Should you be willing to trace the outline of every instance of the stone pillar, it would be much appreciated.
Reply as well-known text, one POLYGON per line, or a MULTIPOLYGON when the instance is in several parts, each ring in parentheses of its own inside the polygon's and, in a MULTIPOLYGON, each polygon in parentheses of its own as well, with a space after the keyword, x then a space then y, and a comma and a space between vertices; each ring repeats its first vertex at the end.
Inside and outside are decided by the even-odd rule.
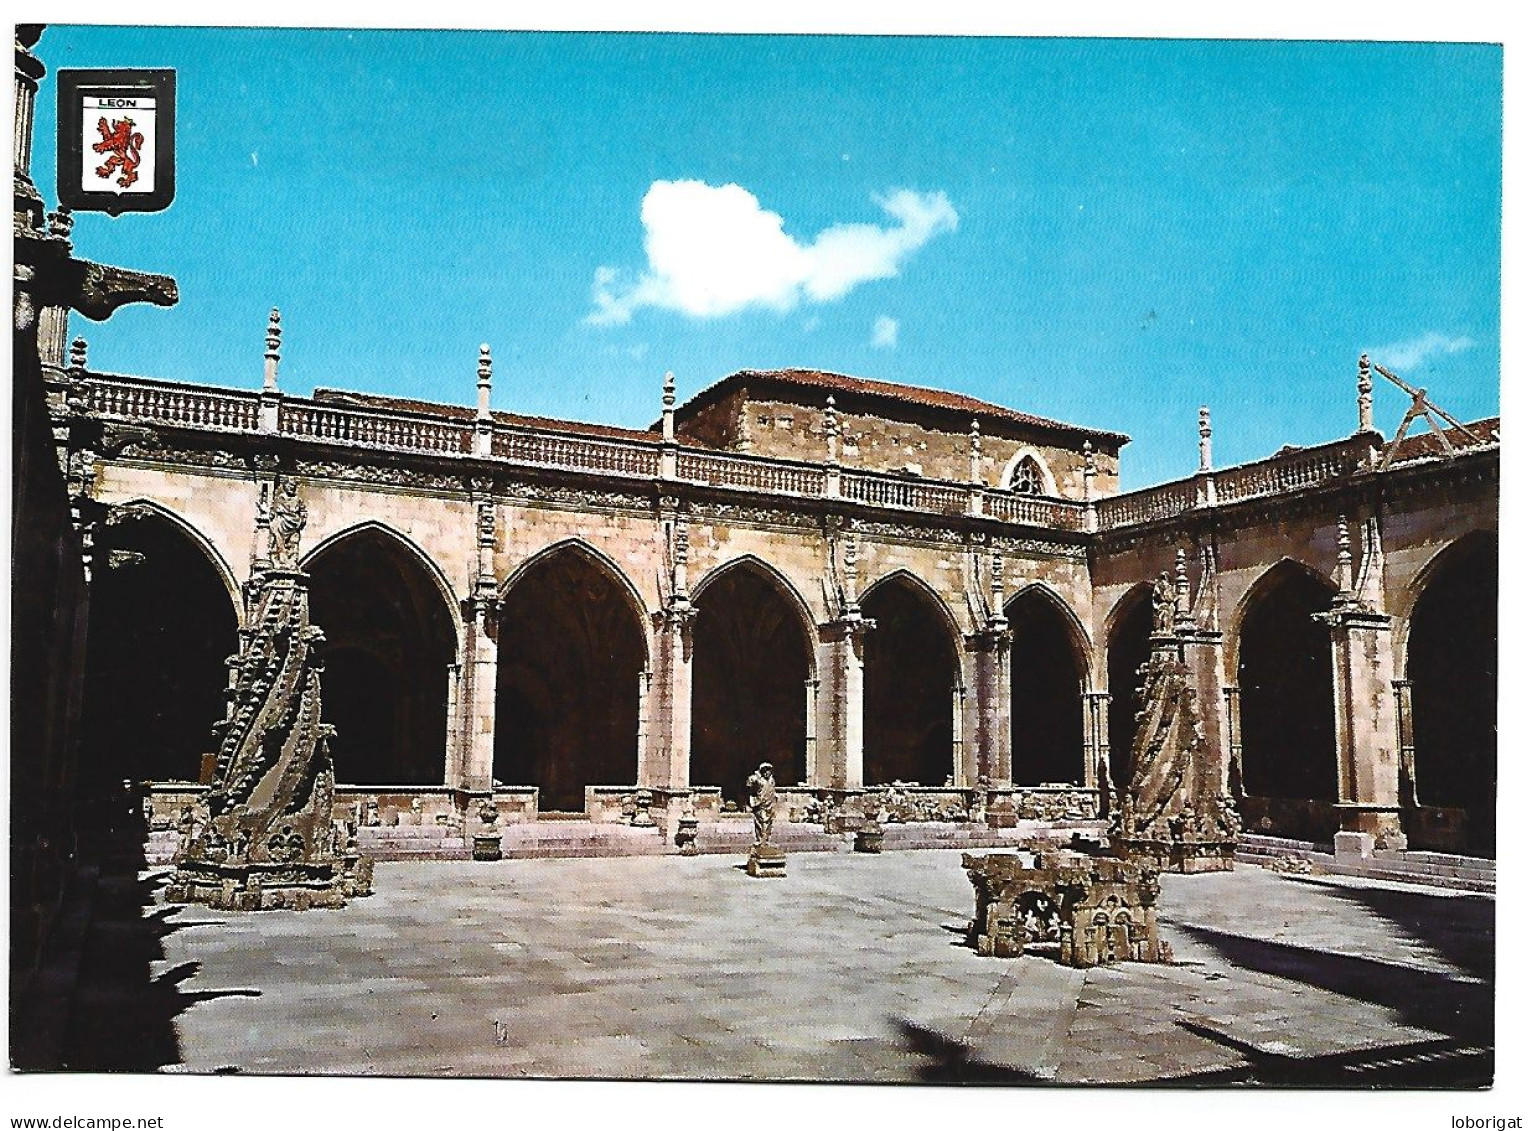
POLYGON ((1232 796, 1239 800, 1246 795, 1243 763, 1242 726, 1240 688, 1236 685, 1223 687, 1224 711, 1229 767, 1228 787, 1232 796))
POLYGON ((462 732, 459 739, 462 770, 459 784, 475 792, 492 788, 493 774, 495 723, 495 698, 498 653, 497 634, 498 601, 470 598, 464 627, 465 639, 463 672, 461 684, 459 716, 462 721, 462 732))
POLYGON ((950 762, 953 780, 957 780, 965 771, 965 754, 967 747, 965 740, 965 731, 966 713, 965 708, 966 690, 960 679, 952 686, 952 754, 950 762))
POLYGON ((824 673, 825 694, 821 698, 820 725, 817 742, 818 786, 839 789, 859 789, 863 786, 864 764, 864 646, 866 633, 875 627, 875 623, 854 610, 821 626, 821 669, 824 673))
POLYGON ((819 691, 819 680, 811 678, 805 681, 806 708, 805 713, 805 772, 804 781, 811 785, 819 785, 821 780, 818 763, 817 735, 818 731, 819 691))
POLYGON ((493 422, 491 407, 493 364, 490 345, 486 343, 480 346, 476 383, 477 399, 474 427, 473 452, 475 456, 486 457, 492 455, 493 439, 493 422))
POLYGON ((1415 764, 1415 744, 1413 720, 1413 681, 1406 679, 1393 680, 1396 710, 1396 724, 1399 737, 1400 795, 1402 804, 1418 808, 1419 804, 1415 764))
POLYGON ((1365 517, 1360 525, 1360 558, 1353 573, 1351 541, 1345 516, 1338 521, 1336 578, 1339 590, 1328 613, 1318 615, 1331 629, 1337 753, 1339 831, 1336 852, 1405 847, 1399 814, 1400 742, 1394 678, 1394 654, 1390 637, 1393 619, 1382 611, 1382 541, 1376 516, 1365 517))
POLYGON ((266 335, 266 346, 263 383, 259 401, 258 429, 262 432, 273 433, 279 431, 281 395, 279 389, 278 380, 282 335, 280 314, 278 308, 273 308, 270 313, 266 335))
POLYGON ((1099 789, 1104 780, 1109 781, 1109 753, 1108 710, 1110 696, 1107 692, 1091 690, 1086 683, 1081 692, 1083 720, 1083 743, 1082 756, 1084 767, 1083 781, 1088 789, 1099 789))
MULTIPOLYGON (((1008 784, 1012 781, 1010 654, 1012 635, 1005 617, 992 617, 984 629, 969 636, 967 642, 974 660, 975 720, 975 750, 961 770, 961 784, 972 787, 982 775, 996 785, 1008 784)), ((956 707, 961 689, 954 689, 956 707)), ((960 734, 955 721, 955 738, 960 734)))
POLYGON ((692 717, 692 630, 697 611, 690 604, 673 601, 656 616, 652 653, 652 676, 648 697, 647 743, 640 751, 637 784, 649 789, 688 790, 692 717))

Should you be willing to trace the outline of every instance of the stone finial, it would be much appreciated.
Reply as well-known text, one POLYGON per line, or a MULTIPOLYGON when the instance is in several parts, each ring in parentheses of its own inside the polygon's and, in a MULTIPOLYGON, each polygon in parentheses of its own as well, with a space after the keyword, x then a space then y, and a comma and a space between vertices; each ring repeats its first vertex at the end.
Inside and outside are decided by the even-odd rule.
POLYGON ((1085 498, 1089 500, 1094 498, 1094 482, 1097 471, 1095 450, 1090 441, 1086 440, 1083 445, 1083 477, 1085 498))
POLYGON ((270 312, 266 333, 266 340, 264 388, 269 391, 275 391, 277 387, 278 369, 280 361, 282 334, 280 311, 274 307, 270 312))
POLYGON ((969 458, 970 482, 975 483, 981 482, 981 436, 978 419, 973 418, 969 434, 969 458))
POLYGON ((1199 444, 1199 472, 1210 472, 1212 468, 1212 432, 1209 407, 1204 405, 1199 410, 1198 424, 1199 444))
POLYGON ((839 456, 840 422, 833 393, 826 396, 826 404, 824 412, 824 422, 828 453, 828 459, 830 463, 837 463, 839 456))
POLYGON ((482 421, 491 419, 490 404, 493 376, 493 362, 491 348, 487 342, 480 345, 477 367, 477 419, 482 421))
POLYGON ((676 439, 675 418, 676 394, 676 382, 673 372, 667 370, 662 387, 662 440, 668 444, 673 444, 676 439))
POLYGON ((1371 364, 1367 353, 1360 354, 1358 366, 1357 392, 1359 432, 1369 432, 1374 430, 1371 364))
POLYGON ((1190 587, 1187 563, 1187 554, 1183 547, 1176 550, 1174 581, 1176 615, 1179 620, 1190 616, 1190 587))
POLYGON ((76 372, 84 372, 87 367, 87 343, 85 338, 76 336, 71 343, 69 354, 69 368, 76 372))
POLYGON ((991 557, 991 571, 990 586, 992 598, 992 608, 995 615, 1003 617, 1003 608, 999 599, 1004 589, 1004 563, 1000 552, 994 552, 991 557))

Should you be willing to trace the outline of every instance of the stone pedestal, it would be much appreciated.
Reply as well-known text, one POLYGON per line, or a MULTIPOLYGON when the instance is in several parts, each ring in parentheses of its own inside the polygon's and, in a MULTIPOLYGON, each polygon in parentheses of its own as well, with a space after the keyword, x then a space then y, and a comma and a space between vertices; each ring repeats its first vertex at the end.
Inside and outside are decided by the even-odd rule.
POLYGON ((698 840, 699 820, 695 815, 683 815, 677 819, 674 839, 681 856, 694 856, 699 854, 698 840))
POLYGON ((987 794, 985 810, 985 824, 992 829, 1004 829, 1015 828, 1018 823, 1017 811, 1010 790, 992 790, 987 794))
POLYGON ((854 851, 859 853, 878 854, 882 852, 884 833, 883 826, 875 821, 866 821, 856 832, 853 844, 854 851))
POLYGON ((477 861, 497 861, 503 858, 501 839, 499 832, 482 832, 473 834, 472 841, 472 858, 477 861))
POLYGON ((746 865, 746 871, 749 876, 760 878, 784 877, 786 873, 787 861, 786 853, 774 844, 752 846, 746 865))

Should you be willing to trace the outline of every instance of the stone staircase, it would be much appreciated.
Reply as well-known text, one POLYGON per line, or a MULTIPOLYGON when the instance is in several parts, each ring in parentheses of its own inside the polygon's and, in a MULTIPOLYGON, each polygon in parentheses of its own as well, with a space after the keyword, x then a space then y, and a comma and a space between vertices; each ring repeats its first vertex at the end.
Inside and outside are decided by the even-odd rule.
POLYGON ((1304 841, 1261 835, 1241 834, 1236 854, 1237 862, 1259 864, 1285 856, 1299 856, 1309 861, 1316 874, 1342 875, 1470 891, 1493 893, 1496 889, 1496 862, 1491 859, 1424 851, 1403 851, 1377 850, 1369 856, 1338 857, 1329 846, 1304 841))

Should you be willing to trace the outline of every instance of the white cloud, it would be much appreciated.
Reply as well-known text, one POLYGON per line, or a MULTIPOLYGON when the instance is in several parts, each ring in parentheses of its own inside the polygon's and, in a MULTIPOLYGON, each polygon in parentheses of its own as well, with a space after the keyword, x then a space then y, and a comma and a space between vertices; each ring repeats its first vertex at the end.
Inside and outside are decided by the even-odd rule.
POLYGON ((642 307, 668 309, 699 318, 723 317, 756 306, 787 313, 801 304, 833 301, 863 282, 896 276, 902 262, 936 235, 956 229, 958 216, 944 192, 922 193, 903 188, 877 200, 894 224, 852 223, 830 226, 804 245, 785 232, 783 217, 763 208, 755 196, 735 183, 717 186, 691 180, 653 182, 640 207, 648 269, 635 278, 607 265, 594 272, 593 309, 586 321, 599 325, 624 324, 642 307))
POLYGON ((896 348, 898 339, 899 322, 895 319, 886 315, 880 315, 873 323, 870 345, 875 348, 896 348))
POLYGON ((1462 352, 1474 346, 1475 342, 1467 336, 1450 337, 1436 332, 1428 332, 1409 340, 1365 350, 1370 356, 1390 370, 1407 371, 1412 370, 1431 357, 1442 354, 1454 354, 1462 352))

